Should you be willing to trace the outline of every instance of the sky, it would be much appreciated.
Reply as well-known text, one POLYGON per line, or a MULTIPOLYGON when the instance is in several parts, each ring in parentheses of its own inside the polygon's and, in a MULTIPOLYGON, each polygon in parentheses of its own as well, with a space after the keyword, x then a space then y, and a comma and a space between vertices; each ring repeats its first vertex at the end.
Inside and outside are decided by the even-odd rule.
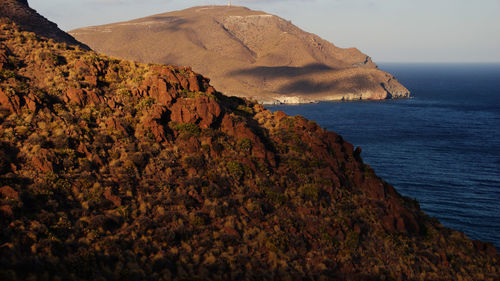
MULTIPOLYGON (((244 6, 277 15, 288 20, 302 29, 316 34, 340 47, 355 47, 371 57, 376 62, 500 62, 500 0, 337 0, 233 0, 231 4, 244 6)), ((28 0, 30 6, 49 19, 57 23, 61 29, 67 31, 80 27, 124 21, 160 13, 202 5, 226 5, 228 0, 64 0, 28 0)))

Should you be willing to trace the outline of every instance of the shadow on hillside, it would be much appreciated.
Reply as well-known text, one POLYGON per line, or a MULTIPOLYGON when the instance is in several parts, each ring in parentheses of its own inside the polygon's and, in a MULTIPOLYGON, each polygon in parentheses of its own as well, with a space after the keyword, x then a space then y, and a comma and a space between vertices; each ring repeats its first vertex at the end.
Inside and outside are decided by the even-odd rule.
POLYGON ((357 75, 344 78, 334 79, 326 79, 329 77, 321 77, 321 74, 332 73, 340 69, 321 64, 315 63, 300 67, 282 66, 273 67, 261 66, 248 69, 237 70, 230 73, 230 75, 251 77, 268 80, 270 82, 275 79, 286 78, 290 78, 289 82, 281 85, 276 91, 283 94, 293 93, 307 95, 325 92, 349 92, 354 89, 360 89, 369 88, 373 85, 366 75, 357 75), (317 77, 319 81, 308 77, 317 77))
POLYGON ((312 94, 316 94, 322 92, 349 92, 354 89, 366 89, 371 87, 372 83, 368 80, 366 76, 362 75, 357 75, 352 77, 339 79, 331 80, 324 82, 317 82, 310 79, 303 79, 291 82, 291 83, 284 85, 278 89, 278 92, 285 94, 288 93, 312 94))
POLYGON ((236 70, 230 73, 230 75, 245 76, 249 76, 271 78, 295 77, 312 74, 334 71, 339 70, 323 64, 317 63, 313 63, 303 66, 299 67, 287 66, 278 66, 274 67, 260 66, 248 69, 236 70))
MULTIPOLYGON (((182 59, 179 55, 172 53, 174 52, 169 52, 164 56, 160 58, 160 59, 156 61, 163 64, 176 65, 182 65, 182 59)), ((154 59, 153 61, 149 61, 148 63, 154 63, 156 62, 154 59)))

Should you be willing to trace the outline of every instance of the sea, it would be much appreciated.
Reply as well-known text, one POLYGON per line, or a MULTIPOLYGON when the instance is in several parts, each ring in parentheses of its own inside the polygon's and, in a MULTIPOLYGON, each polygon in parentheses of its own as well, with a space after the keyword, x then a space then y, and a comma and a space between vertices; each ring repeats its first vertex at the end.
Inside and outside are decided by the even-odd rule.
POLYGON ((322 127, 340 134, 349 142, 362 148, 362 159, 374 169, 376 174, 395 187, 401 194, 418 200, 422 209, 429 215, 438 219, 443 225, 463 232, 470 238, 491 242, 500 250, 500 64, 477 64, 471 63, 427 64, 382 63, 379 68, 392 74, 411 91, 411 99, 375 101, 339 102, 323 102, 312 104, 266 106, 272 111, 280 110, 290 115, 301 115, 316 122, 322 127))

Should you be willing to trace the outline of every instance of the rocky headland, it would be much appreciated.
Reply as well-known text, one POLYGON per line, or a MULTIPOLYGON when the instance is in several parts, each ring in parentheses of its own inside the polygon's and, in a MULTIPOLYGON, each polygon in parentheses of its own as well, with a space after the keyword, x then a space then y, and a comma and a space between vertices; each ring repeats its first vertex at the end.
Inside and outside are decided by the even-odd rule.
POLYGON ((209 80, 186 67, 146 64, 111 58, 26 31, 4 17, 0 29, 0 280, 424 280, 499 280, 499 256, 492 244, 471 240, 462 233, 444 227, 421 211, 417 201, 402 196, 362 161, 361 152, 337 134, 325 131, 312 121, 278 112, 273 113, 248 100, 225 96, 209 84, 209 80))
POLYGON ((159 63, 191 66, 196 71, 208 76, 215 87, 226 94, 249 98, 264 103, 297 103, 336 100, 373 100, 409 97, 409 91, 396 80, 393 76, 378 69, 368 56, 353 48, 346 49, 340 48, 314 34, 303 31, 288 21, 274 15, 241 7, 213 6, 205 6, 156 15, 126 22, 82 28, 69 32, 76 38, 100 53, 147 63, 159 63))

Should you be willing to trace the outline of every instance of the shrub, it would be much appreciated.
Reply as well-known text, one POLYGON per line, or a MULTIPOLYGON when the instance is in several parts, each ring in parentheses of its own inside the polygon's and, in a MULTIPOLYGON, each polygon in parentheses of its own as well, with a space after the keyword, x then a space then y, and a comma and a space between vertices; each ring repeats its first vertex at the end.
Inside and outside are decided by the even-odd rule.
POLYGON ((320 239, 325 242, 328 246, 333 247, 338 247, 340 243, 336 238, 332 236, 325 232, 323 232, 320 239))
POLYGON ((179 132, 179 134, 183 135, 198 136, 201 132, 201 130, 197 124, 187 123, 175 123, 170 127, 179 132))
POLYGON ((200 215, 198 215, 194 213, 190 213, 189 215, 189 219, 191 223, 195 226, 202 226, 206 224, 205 218, 200 215))
POLYGON ((244 169, 241 163, 234 161, 230 161, 228 162, 227 162, 226 166, 230 174, 234 177, 239 179, 240 178, 244 175, 244 169))
POLYGON ((134 152, 136 153, 132 153, 129 157, 130 159, 134 164, 134 165, 140 169, 142 169, 147 165, 148 161, 148 155, 142 152, 134 152))
POLYGON ((0 76, 1 74, 2 78, 7 79, 12 78, 16 78, 17 74, 14 71, 10 70, 3 70, 0 72, 0 76))
POLYGON ((277 204, 282 205, 286 203, 287 199, 287 197, 282 193, 271 190, 270 191, 269 189, 264 191, 265 197, 277 204))
POLYGON ((299 188, 299 192, 302 196, 304 199, 309 200, 315 201, 318 200, 319 194, 319 189, 316 185, 312 184, 305 184, 299 188))
POLYGON ((97 53, 89 52, 88 54, 83 57, 83 60, 90 64, 96 64, 100 59, 98 54, 97 53))
POLYGON ((220 154, 224 151, 224 145, 219 142, 216 142, 212 143, 212 146, 215 153, 220 154))
POLYGON ((84 158, 79 158, 78 161, 79 166, 81 171, 91 171, 92 169, 92 164, 88 159, 84 158))
POLYGON ((191 168, 200 169, 204 167, 205 165, 205 161, 203 155, 191 155, 193 156, 188 156, 184 158, 184 162, 186 166, 191 168))
POLYGON ((273 182, 269 180, 257 180, 257 185, 259 189, 259 190, 266 198, 275 203, 281 205, 285 204, 287 200, 287 196, 282 192, 276 189, 274 182, 273 182))
POLYGON ((252 140, 251 140, 248 138, 242 138, 238 143, 238 147, 243 151, 249 153, 251 151, 253 144, 252 140))
POLYGON ((356 249, 358 246, 359 242, 359 238, 360 238, 358 233, 354 232, 349 232, 347 235, 345 242, 347 247, 351 249, 356 249))
POLYGON ((54 53, 53 52, 43 51, 38 55, 39 59, 45 61, 50 64, 54 66, 56 66, 61 65, 66 63, 66 59, 65 58, 54 53))
POLYGON ((57 135, 52 138, 53 143, 55 148, 58 149, 64 149, 70 147, 70 145, 71 139, 65 134, 60 134, 62 135, 57 135))
POLYGON ((235 111, 236 114, 243 116, 251 116, 253 115, 253 111, 252 108, 249 107, 244 105, 238 105, 235 111))
POLYGON ((142 110, 150 108, 155 102, 155 101, 153 98, 149 97, 144 97, 146 98, 142 98, 135 107, 136 110, 138 111, 142 111, 142 110))
POLYGON ((206 93, 197 91, 195 92, 190 91, 187 89, 183 89, 182 92, 182 97, 187 98, 193 98, 200 97, 204 96, 212 98, 215 96, 207 94, 206 93))
POLYGON ((271 174, 271 172, 268 166, 262 160, 256 159, 258 160, 254 160, 254 162, 257 166, 258 170, 264 174, 265 175, 269 177, 271 174))
POLYGON ((286 252, 288 248, 289 242, 289 240, 286 234, 282 232, 278 232, 269 237, 267 243, 266 241, 266 245, 271 251, 275 252, 279 251, 286 252))
POLYGON ((287 118, 286 118, 281 121, 285 126, 285 127, 289 128, 293 128, 295 125, 296 120, 295 119, 294 117, 289 117, 287 118))
POLYGON ((125 87, 121 87, 123 88, 120 88, 116 90, 116 94, 123 97, 130 97, 131 95, 131 93, 129 89, 125 87))

